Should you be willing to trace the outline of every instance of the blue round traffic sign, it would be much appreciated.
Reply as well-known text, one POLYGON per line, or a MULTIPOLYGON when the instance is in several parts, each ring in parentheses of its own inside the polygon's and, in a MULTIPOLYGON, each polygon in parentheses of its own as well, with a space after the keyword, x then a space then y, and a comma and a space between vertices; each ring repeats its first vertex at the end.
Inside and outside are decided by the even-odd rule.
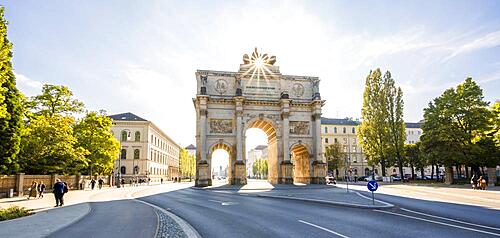
POLYGON ((378 188, 378 183, 374 180, 370 180, 367 185, 368 190, 374 192, 372 191, 376 191, 378 188))

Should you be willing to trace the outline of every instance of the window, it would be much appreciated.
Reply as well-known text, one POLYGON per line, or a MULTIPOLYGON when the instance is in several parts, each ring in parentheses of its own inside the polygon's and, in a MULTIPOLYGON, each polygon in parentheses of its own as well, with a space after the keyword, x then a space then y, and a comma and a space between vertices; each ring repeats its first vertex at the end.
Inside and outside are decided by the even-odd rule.
POLYGON ((352 158, 354 163, 357 163, 357 156, 355 155, 354 154, 352 158))
POLYGON ((337 129, 338 128, 334 127, 334 133, 337 133, 337 129))
POLYGON ((344 126, 343 131, 344 135, 346 132, 346 128, 344 126))
POLYGON ((135 133, 135 141, 138 142, 140 141, 140 133, 141 132, 137 131, 135 133))
POLYGON ((139 159, 140 154, 140 150, 139 149, 135 149, 134 152, 134 159, 139 159))
POLYGON ((121 174, 126 174, 126 167, 125 166, 121 166, 120 170, 121 174))
POLYGON ((134 168, 134 174, 138 174, 139 172, 139 168, 140 167, 136 166, 134 168))
POLYGON ((151 142, 152 144, 154 140, 153 139, 153 135, 151 135, 151 142))
POLYGON ((121 132, 121 141, 127 141, 127 130, 126 132, 125 130, 121 132))
POLYGON ((355 128, 353 126, 352 131, 352 133, 355 134, 355 128))
POLYGON ((338 143, 338 142, 337 138, 334 138, 334 143, 338 143))
POLYGON ((352 140, 352 144, 356 144, 356 138, 353 138, 352 140))
POLYGON ((324 127, 324 132, 327 133, 328 133, 328 128, 326 127, 324 127))
POLYGON ((347 144, 348 140, 347 142, 347 138, 343 138, 344 144, 347 144))
POLYGON ((353 153, 356 153, 357 149, 356 146, 353 146, 352 149, 353 153))
POLYGON ((345 152, 347 152, 347 146, 343 146, 344 153, 345 152))
POLYGON ((325 138, 325 143, 329 143, 329 142, 328 138, 325 138))
POLYGON ((121 159, 126 159, 127 155, 127 153, 126 149, 122 149, 121 152, 121 159))

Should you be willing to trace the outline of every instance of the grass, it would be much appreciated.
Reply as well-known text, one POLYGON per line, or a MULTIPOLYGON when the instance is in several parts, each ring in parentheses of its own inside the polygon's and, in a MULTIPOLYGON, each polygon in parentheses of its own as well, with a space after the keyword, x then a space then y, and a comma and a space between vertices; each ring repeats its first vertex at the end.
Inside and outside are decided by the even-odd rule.
POLYGON ((11 206, 11 207, 0 209, 0 221, 8 220, 26 216, 33 214, 31 209, 28 209, 24 207, 15 206, 11 206))

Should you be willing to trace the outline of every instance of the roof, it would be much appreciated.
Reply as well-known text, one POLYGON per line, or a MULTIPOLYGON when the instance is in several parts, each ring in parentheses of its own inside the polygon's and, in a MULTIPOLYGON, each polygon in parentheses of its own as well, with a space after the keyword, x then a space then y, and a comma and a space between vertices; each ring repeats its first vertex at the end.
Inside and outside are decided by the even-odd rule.
POLYGON ((257 145, 259 146, 255 147, 255 150, 263 150, 267 148, 267 145, 257 145))
POLYGON ((192 144, 191 144, 186 147, 184 148, 187 150, 194 150, 197 148, 192 144))
POLYGON ((120 121, 147 121, 147 120, 140 117, 130 112, 126 112, 128 113, 124 113, 112 115, 108 116, 113 120, 120 121))
POLYGON ((360 124, 360 121, 357 120, 353 120, 349 118, 342 118, 344 119, 338 118, 326 118, 322 117, 321 120, 321 124, 328 125, 349 125, 356 126, 360 124))
POLYGON ((421 128, 421 124, 423 124, 419 122, 417 123, 406 122, 405 125, 406 123, 406 128, 421 128))

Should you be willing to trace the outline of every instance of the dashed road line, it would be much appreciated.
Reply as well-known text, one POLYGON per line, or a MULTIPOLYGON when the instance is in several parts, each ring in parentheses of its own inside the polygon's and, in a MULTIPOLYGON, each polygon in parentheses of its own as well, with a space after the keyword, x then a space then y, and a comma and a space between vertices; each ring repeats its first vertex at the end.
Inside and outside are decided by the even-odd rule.
POLYGON ((486 231, 476 229, 472 228, 464 227, 456 225, 446 223, 432 220, 416 217, 411 216, 397 213, 381 210, 374 210, 372 211, 383 213, 399 216, 417 220, 433 223, 442 225, 471 231, 487 234, 496 236, 500 237, 500 234, 486 231))
POLYGON ((343 238, 349 238, 349 237, 337 232, 331 230, 312 223, 307 222, 302 220, 297 220, 300 222, 314 227, 328 232, 336 235, 343 238))

